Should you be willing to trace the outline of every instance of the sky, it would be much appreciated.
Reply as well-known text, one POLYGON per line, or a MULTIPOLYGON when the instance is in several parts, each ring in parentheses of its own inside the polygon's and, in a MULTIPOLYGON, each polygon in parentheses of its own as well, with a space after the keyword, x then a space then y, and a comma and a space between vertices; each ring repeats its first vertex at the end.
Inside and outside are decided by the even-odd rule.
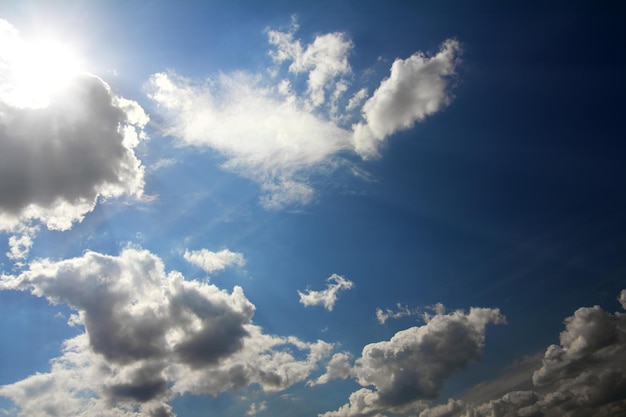
POLYGON ((544 2, 274 1, 25 1, 0 3, 0 416, 73 416, 162 417, 236 416, 407 417, 626 416, 626 132, 624 126, 626 8, 619 2, 544 2))

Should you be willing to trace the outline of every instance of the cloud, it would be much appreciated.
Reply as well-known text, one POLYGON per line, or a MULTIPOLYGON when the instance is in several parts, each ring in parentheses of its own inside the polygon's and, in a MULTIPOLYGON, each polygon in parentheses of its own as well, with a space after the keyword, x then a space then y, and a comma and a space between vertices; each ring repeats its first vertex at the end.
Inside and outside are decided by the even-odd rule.
POLYGON ((185 260, 201 268, 208 274, 223 270, 228 267, 233 266, 243 267, 245 264, 245 260, 243 254, 224 249, 217 252, 213 252, 206 249, 202 249, 197 251, 190 251, 186 250, 183 256, 185 260))
POLYGON ((471 308, 468 314, 458 310, 448 314, 440 312, 428 318, 426 324, 397 332, 390 340, 369 344, 364 347, 360 358, 356 360, 352 373, 359 384, 363 387, 351 395, 348 402, 336 411, 321 414, 326 417, 368 416, 388 412, 400 413, 410 410, 414 411, 426 408, 426 404, 438 396, 447 378, 470 363, 479 359, 484 342, 486 325, 490 323, 504 323, 505 319, 497 309, 479 308, 471 308))
POLYGON ((350 364, 350 360, 352 359, 352 355, 347 352, 341 352, 333 355, 327 366, 325 373, 316 379, 308 381, 306 385, 312 386, 324 384, 331 380, 340 378, 345 379, 353 375, 352 371, 352 367, 350 364))
MULTIPOLYGON (((589 417, 622 415, 626 413, 626 312, 609 313, 598 306, 578 308, 574 314, 565 320, 565 329, 560 335, 560 344, 548 346, 539 364, 534 356, 515 366, 511 374, 515 376, 515 386, 528 385, 530 389, 509 391, 482 403, 473 401, 484 396, 477 392, 497 394, 511 385, 509 380, 504 387, 496 388, 497 384, 509 374, 471 391, 465 401, 451 400, 456 406, 445 416, 468 417, 507 417, 511 416, 530 417, 589 417), (527 366, 536 364, 532 377, 527 366), (526 383, 517 377, 527 375, 526 383)), ((436 406, 422 412, 419 417, 431 417, 444 408, 436 406)))
POLYGON ((380 324, 385 324, 387 320, 392 319, 397 319, 412 316, 417 314, 417 310, 410 309, 407 305, 404 306, 399 303, 396 305, 397 311, 388 308, 384 310, 380 308, 376 308, 376 315, 377 319, 380 324))
POLYGON ((354 44, 342 33, 336 32, 317 36, 312 43, 303 48, 299 40, 294 40, 294 34, 299 28, 296 22, 292 18, 292 26, 288 32, 282 32, 275 30, 268 30, 269 43, 276 47, 276 51, 270 51, 270 55, 276 63, 280 63, 290 60, 289 71, 296 74, 304 72, 308 73, 307 86, 308 104, 313 107, 319 107, 326 102, 325 90, 332 86, 336 87, 332 95, 340 95, 348 89, 345 81, 333 84, 333 80, 341 76, 350 74, 352 71, 348 61, 348 55, 354 44))
POLYGON ((333 310, 334 305, 337 300, 337 295, 339 291, 353 288, 354 283, 337 274, 332 274, 326 281, 328 282, 326 290, 316 291, 307 289, 305 293, 298 291, 300 302, 305 306, 310 306, 321 305, 329 311, 333 310))
POLYGON ((266 72, 257 73, 238 71, 213 75, 202 81, 185 79, 172 71, 153 74, 146 85, 148 95, 157 105, 164 118, 164 134, 174 136, 181 145, 214 150, 223 158, 223 168, 258 183, 262 192, 260 200, 265 209, 278 209, 309 204, 316 199, 311 177, 325 175, 349 163, 345 157, 356 152, 364 158, 372 157, 384 139, 398 130, 407 128, 437 111, 450 101, 448 82, 458 60, 459 44, 452 40, 446 41, 440 52, 430 59, 419 52, 405 60, 397 59, 391 69, 391 75, 360 108, 367 95, 367 87, 352 87, 353 72, 348 59, 354 45, 347 34, 338 32, 317 35, 308 45, 295 37, 298 27, 295 18, 287 31, 266 29, 273 64, 266 72), (307 75, 306 89, 302 92, 294 88, 300 75, 307 75), (360 122, 361 112, 365 120, 360 122))
POLYGON ((19 415, 37 416, 87 416, 104 414, 118 416, 172 416, 171 409, 167 403, 173 397, 187 393, 215 395, 228 390, 241 389, 253 384, 268 392, 279 391, 304 380, 332 350, 332 345, 322 341, 307 343, 293 337, 282 337, 265 334, 252 321, 255 308, 238 285, 229 293, 210 284, 187 280, 177 271, 166 273, 161 259, 145 250, 126 249, 117 257, 89 251, 80 257, 56 262, 45 259, 31 262, 28 269, 17 275, 2 275, 0 289, 28 291, 55 304, 66 304, 76 311, 68 324, 83 327, 84 333, 65 342, 62 355, 53 360, 50 373, 38 373, 18 382, 0 387, 0 395, 10 398, 21 410, 19 415))
POLYGON ((246 415, 250 416, 254 416, 258 413, 267 409, 267 401, 262 401, 259 403, 253 403, 251 404, 249 409, 246 413, 246 415))
POLYGON ((355 150, 364 158, 377 156, 380 143, 386 138, 398 131, 411 128, 416 123, 437 112, 443 107, 448 104, 451 98, 448 92, 449 79, 454 73, 459 61, 460 45, 456 40, 447 40, 442 46, 440 51, 434 57, 428 57, 419 52, 406 59, 396 59, 392 65, 389 78, 383 80, 378 88, 365 103, 362 109, 365 121, 354 125, 354 134, 353 138, 355 150))
POLYGON ((280 208, 295 204, 307 204, 312 200, 313 190, 307 183, 309 172, 333 166, 335 153, 350 147, 350 132, 339 127, 332 122, 305 110, 296 100, 292 93, 282 94, 277 87, 265 86, 258 76, 241 72, 230 74, 221 74, 215 79, 199 85, 170 73, 153 74, 149 82, 150 96, 165 113, 169 125, 164 133, 177 137, 186 145, 216 149, 225 159, 224 168, 260 183, 264 192, 263 205, 268 208, 280 208))
MULTIPOLYGON (((109 87, 103 80, 89 74, 79 74, 68 80, 62 90, 51 96, 47 105, 32 107, 16 104, 12 98, 20 90, 15 88, 16 54, 24 53, 21 49, 6 47, 0 54, 0 130, 2 134, 2 151, 0 155, 0 230, 10 231, 33 220, 41 221, 50 229, 66 230, 92 210, 99 198, 109 198, 123 195, 140 196, 143 190, 144 170, 132 149, 145 137, 141 129, 147 124, 147 116, 137 103, 113 95, 109 87)), ((0 21, 0 44, 10 45, 20 41, 16 30, 5 21, 0 21)), ((37 70, 44 71, 48 63, 41 63, 44 69, 37 70)))

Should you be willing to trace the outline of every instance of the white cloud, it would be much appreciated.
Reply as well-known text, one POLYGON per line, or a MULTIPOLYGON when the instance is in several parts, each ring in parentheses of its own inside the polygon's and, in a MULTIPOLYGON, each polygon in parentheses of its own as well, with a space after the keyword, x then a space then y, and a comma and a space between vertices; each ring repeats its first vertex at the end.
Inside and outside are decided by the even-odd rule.
POLYGON ((301 303, 305 306, 310 306, 321 305, 329 311, 333 310, 334 305, 337 300, 337 295, 339 291, 353 288, 354 283, 337 274, 332 274, 326 281, 328 282, 326 290, 316 291, 308 289, 304 292, 298 291, 301 303))
POLYGON ((363 106, 363 114, 366 121, 354 125, 354 134, 353 138, 355 150, 364 158, 377 156, 380 144, 383 140, 397 131, 411 128, 417 122, 436 112, 449 103, 450 99, 448 91, 449 77, 454 74, 455 68, 459 60, 460 44, 454 40, 447 40, 442 46, 440 51, 434 57, 428 57, 419 52, 406 59, 396 59, 392 65, 389 78, 383 80, 378 88, 363 106))
POLYGON ((391 77, 384 81, 362 108, 365 121, 351 127, 344 125, 358 118, 361 104, 367 97, 367 88, 352 89, 351 85, 352 71, 348 60, 353 44, 346 34, 339 32, 317 35, 309 45, 294 37, 298 27, 294 19, 289 31, 267 30, 271 57, 277 67, 258 74, 241 71, 214 75, 201 82, 186 79, 171 72, 154 74, 147 83, 148 96, 157 104, 164 115, 164 133, 179 139, 179 144, 215 150, 224 158, 223 168, 256 182, 262 187, 261 202, 268 210, 310 204, 316 196, 310 179, 313 174, 327 173, 347 163, 344 159, 347 152, 356 152, 365 158, 373 156, 377 151, 379 143, 398 130, 406 128, 443 107, 451 99, 447 92, 448 76, 453 73, 459 49, 457 41, 448 40, 436 56, 428 58, 419 52, 406 60, 397 60, 391 70, 391 77), (295 91, 292 81, 302 74, 308 74, 306 91, 295 91), (284 63, 290 63, 285 74, 281 69, 284 63), (344 94, 353 94, 349 100, 344 94))
POLYGON ((484 342, 486 325, 490 323, 504 323, 505 319, 497 309, 471 308, 468 314, 458 311, 448 314, 440 312, 430 317, 424 326, 414 327, 396 333, 390 340, 366 345, 363 349, 361 357, 356 360, 352 372, 358 383, 364 387, 350 395, 349 402, 336 411, 324 413, 324 417, 343 416, 362 416, 388 412, 401 413, 410 411, 415 412, 426 408, 427 403, 438 396, 447 378, 470 363, 479 359, 484 342))
POLYGON ((3 275, 0 281, 0 289, 29 291, 54 303, 66 304, 77 312, 73 319, 74 325, 84 325, 84 334, 66 341, 63 354, 52 361, 50 373, 33 375, 21 381, 0 387, 0 395, 10 398, 20 410, 19 416, 39 417, 53 414, 60 417, 101 415, 124 416, 173 416, 167 401, 176 396, 187 393, 215 395, 228 390, 243 388, 255 383, 266 392, 279 391, 306 379, 322 359, 329 355, 334 346, 322 341, 307 343, 293 337, 281 337, 264 334, 261 328, 251 323, 255 308, 237 285, 230 294, 207 283, 188 281, 178 272, 167 273, 161 260, 146 250, 126 249, 118 257, 89 252, 80 257, 56 262, 45 259, 31 262, 28 269, 15 276, 3 275))
POLYGON ((626 289, 625 289, 620 292, 620 294, 619 299, 618 299, 622 307, 622 308, 626 310, 626 289))
POLYGON ((169 126, 166 133, 181 139, 184 144, 215 149, 225 157, 224 168, 260 183, 266 195, 264 201, 267 208, 279 208, 295 204, 308 204, 311 200, 313 191, 307 183, 309 172, 333 166, 335 153, 350 147, 350 133, 331 122, 307 111, 291 96, 285 98, 276 88, 264 86, 258 77, 247 73, 222 74, 215 80, 199 85, 172 74, 159 73, 152 76, 149 83, 151 98, 165 111, 169 126))
POLYGON ((307 88, 308 102, 312 107, 319 107, 327 101, 325 91, 331 86, 335 86, 332 95, 340 95, 347 90, 346 82, 334 84, 332 82, 341 76, 352 73, 348 60, 348 55, 354 44, 342 33, 336 32, 317 36, 312 43, 303 48, 300 41, 293 38, 298 26, 293 20, 291 30, 287 32, 282 32, 275 30, 267 30, 270 44, 276 46, 276 50, 270 52, 270 56, 277 62, 291 61, 288 71, 295 73, 308 72, 307 88))
POLYGON ((31 226, 19 225, 15 231, 17 233, 11 236, 10 236, 8 241, 9 251, 5 255, 10 259, 17 261, 27 258, 33 243, 33 238, 39 230, 39 226, 31 226))
POLYGON ((262 401, 259 403, 253 403, 251 404, 249 409, 246 413, 246 415, 251 416, 258 415, 256 414, 267 409, 267 401, 262 401))
POLYGON ((197 251, 185 251, 184 255, 184 259, 202 269, 208 274, 223 270, 228 267, 233 266, 243 267, 245 264, 245 259, 243 254, 224 249, 217 252, 213 252, 206 249, 202 249, 197 251))
MULTIPOLYGON (((141 130, 149 119, 136 102, 114 96, 106 83, 93 75, 79 74, 65 81, 62 90, 52 95, 46 103, 31 107, 24 103, 17 105, 14 97, 20 90, 14 84, 17 59, 12 55, 24 52, 19 48, 4 48, 0 54, 0 129, 3 133, 2 151, 0 155, 0 230, 11 231, 34 220, 44 222, 49 229, 66 230, 92 210, 98 198, 118 197, 122 195, 140 196, 143 190, 143 178, 144 170, 133 149, 144 136, 141 130)), ((0 20, 0 46, 16 42, 17 31, 5 21, 0 20)), ((44 71, 55 66, 53 56, 50 63, 42 62, 37 70, 45 75, 44 71)))

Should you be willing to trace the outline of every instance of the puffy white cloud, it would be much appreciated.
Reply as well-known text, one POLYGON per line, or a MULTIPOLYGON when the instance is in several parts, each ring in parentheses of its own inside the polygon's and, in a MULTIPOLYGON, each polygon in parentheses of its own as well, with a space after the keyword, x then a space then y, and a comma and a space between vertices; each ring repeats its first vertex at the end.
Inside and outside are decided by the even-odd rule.
POLYGON ((230 266, 234 266, 243 267, 245 264, 245 259, 243 254, 224 249, 217 252, 210 251, 206 249, 202 249, 197 251, 190 251, 186 250, 183 256, 185 260, 201 268, 208 274, 223 270, 230 266))
POLYGON ((0 387, 0 395, 10 398, 20 409, 20 415, 37 417, 46 415, 71 416, 111 415, 118 416, 172 416, 167 401, 177 395, 189 392, 200 394, 214 394, 255 384, 267 392, 278 391, 305 380, 323 358, 329 355, 334 346, 325 342, 306 343, 294 337, 281 337, 264 334, 261 328, 251 323, 255 308, 237 285, 230 294, 207 283, 188 281, 178 272, 166 273, 162 260, 145 250, 126 249, 117 257, 89 251, 80 257, 56 262, 45 259, 31 262, 28 269, 17 275, 2 275, 0 289, 29 291, 54 303, 65 303, 78 313, 70 319, 70 324, 84 326, 84 334, 66 341, 63 354, 53 361, 50 373, 33 375, 21 381, 0 387))
POLYGON ((352 375, 352 367, 350 363, 352 355, 346 352, 340 352, 333 355, 327 366, 325 373, 316 379, 308 381, 307 385, 311 386, 325 384, 331 380, 340 378, 345 379, 352 375))
POLYGON ((358 383, 364 387, 351 395, 348 403, 338 410, 325 413, 325 417, 342 416, 358 416, 373 415, 377 413, 419 411, 426 408, 427 402, 437 397, 442 388, 444 381, 456 371, 463 368, 472 361, 478 360, 484 343, 486 326, 490 323, 504 323, 505 319, 497 309, 479 308, 471 308, 468 314, 458 310, 447 315, 441 312, 429 317, 425 325, 400 331, 389 340, 366 345, 363 349, 361 357, 356 360, 352 372, 358 383))
POLYGON ((365 158, 373 156, 377 151, 379 143, 398 130, 408 128, 418 121, 442 108, 450 99, 448 92, 448 76, 453 74, 459 49, 457 41, 448 40, 436 56, 429 58, 418 52, 406 60, 395 60, 389 79, 383 81, 372 97, 360 108, 367 95, 367 87, 351 87, 352 70, 348 60, 353 44, 346 34, 337 32, 317 35, 309 45, 294 37, 298 27, 294 19, 289 31, 266 30, 275 67, 257 74, 241 71, 214 75, 201 82, 186 79, 171 72, 154 74, 147 83, 148 95, 159 107, 164 116, 164 133, 176 137, 181 145, 212 149, 224 158, 223 168, 256 182, 261 186, 262 194, 260 201, 268 209, 278 209, 312 203, 316 195, 310 179, 313 174, 326 174, 348 163, 345 159, 346 153, 355 151, 365 158), (306 91, 295 91, 291 80, 303 74, 308 75, 306 91), (366 120, 353 126, 347 126, 358 119, 360 109, 366 120), (286 73, 280 69, 289 62, 286 73), (345 94, 353 94, 348 100, 345 94))
POLYGON ((415 123, 438 111, 451 100, 448 92, 449 78, 454 72, 459 60, 460 44, 454 40, 447 40, 442 46, 440 51, 434 57, 428 57, 419 52, 406 59, 396 59, 392 65, 389 78, 383 80, 378 88, 365 103, 362 110, 366 121, 354 125, 354 133, 353 140, 356 151, 365 158, 377 155, 380 143, 395 132, 413 127, 415 123))
MULTIPOLYGON (((78 74, 64 81, 62 90, 57 91, 45 102, 30 106, 29 102, 17 103, 16 98, 22 97, 24 80, 16 78, 16 66, 25 52, 22 48, 7 47, 20 42, 16 30, 5 21, 0 21, 0 45, 4 45, 0 54, 0 130, 2 138, 0 157, 0 230, 13 230, 33 220, 44 222, 49 229, 69 230, 73 222, 80 221, 94 206, 99 198, 118 197, 122 195, 140 196, 143 190, 144 170, 133 149, 144 136, 141 130, 147 122, 147 116, 136 102, 113 96, 109 86, 102 80, 89 74, 78 74)), ((45 71, 54 71, 54 57, 49 57, 50 62, 41 62, 36 69, 45 80, 45 71)), ((33 85, 29 85, 28 93, 35 93, 33 85)), ((39 88, 47 87, 43 82, 39 88)))
POLYGON ((305 306, 310 306, 321 305, 329 311, 333 310, 334 305, 337 300, 337 295, 339 291, 350 289, 354 287, 354 283, 337 274, 332 274, 326 281, 328 282, 326 290, 316 291, 309 289, 304 292, 298 291, 300 302, 305 306))
POLYGON ((294 35, 299 26, 292 20, 291 31, 285 32, 274 30, 267 30, 270 44, 276 46, 276 50, 269 53, 278 64, 290 59, 289 71, 295 73, 308 72, 307 84, 308 102, 312 107, 319 107, 326 102, 325 90, 331 85, 335 87, 333 94, 339 96, 348 89, 345 82, 335 84, 331 83, 338 77, 352 73, 348 60, 348 55, 353 46, 351 41, 347 39, 345 34, 337 32, 317 36, 312 43, 303 48, 299 40, 294 39, 294 35))

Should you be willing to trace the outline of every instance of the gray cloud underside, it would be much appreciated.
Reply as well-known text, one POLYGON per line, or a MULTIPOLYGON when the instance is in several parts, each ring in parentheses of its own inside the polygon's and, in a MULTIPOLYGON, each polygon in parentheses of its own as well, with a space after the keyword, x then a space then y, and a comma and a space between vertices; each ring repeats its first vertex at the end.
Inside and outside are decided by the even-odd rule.
POLYGON ((62 97, 56 97, 46 108, 16 108, 0 102, 0 137, 2 144, 0 155, 0 228, 13 228, 17 222, 29 219, 41 219, 49 228, 65 230, 71 227, 72 222, 81 220, 84 215, 92 209, 98 197, 115 197, 123 194, 140 195, 143 189, 143 168, 132 150, 140 137, 131 122, 141 127, 147 120, 135 119, 132 113, 140 110, 136 103, 114 97, 105 82, 94 76, 85 75, 74 78, 62 97))
POLYGON ((332 345, 321 341, 306 343, 292 337, 279 337, 265 334, 251 322, 255 309, 238 286, 230 294, 207 283, 188 281, 178 272, 165 273, 164 266, 159 258, 145 250, 126 249, 117 258, 89 251, 82 257, 56 262, 42 260, 30 263, 28 270, 16 276, 2 275, 0 289, 29 291, 54 303, 66 304, 78 312, 70 320, 71 324, 84 326, 85 333, 65 342, 63 355, 53 361, 51 371, 46 374, 36 374, 16 383, 0 387, 0 395, 10 398, 20 409, 20 416, 91 416, 100 413, 119 416, 173 416, 167 400, 187 392, 198 394, 216 394, 228 390, 241 389, 253 384, 268 392, 278 391, 305 380, 318 363, 331 352, 332 345))
MULTIPOLYGON (((527 375, 526 382, 518 381, 519 386, 525 385, 527 389, 508 392, 495 399, 481 403, 474 402, 478 395, 468 395, 465 401, 451 400, 446 404, 424 410, 418 417, 605 417, 626 415, 626 312, 609 313, 598 306, 580 308, 570 317, 565 320, 565 329, 560 335, 560 344, 548 346, 540 362, 531 357, 525 363, 536 365, 534 372, 529 372, 524 363, 518 365, 513 375, 527 375)), ((624 308, 623 298, 625 291, 621 291, 619 300, 624 308)), ((491 392, 498 381, 493 381, 491 392)))

